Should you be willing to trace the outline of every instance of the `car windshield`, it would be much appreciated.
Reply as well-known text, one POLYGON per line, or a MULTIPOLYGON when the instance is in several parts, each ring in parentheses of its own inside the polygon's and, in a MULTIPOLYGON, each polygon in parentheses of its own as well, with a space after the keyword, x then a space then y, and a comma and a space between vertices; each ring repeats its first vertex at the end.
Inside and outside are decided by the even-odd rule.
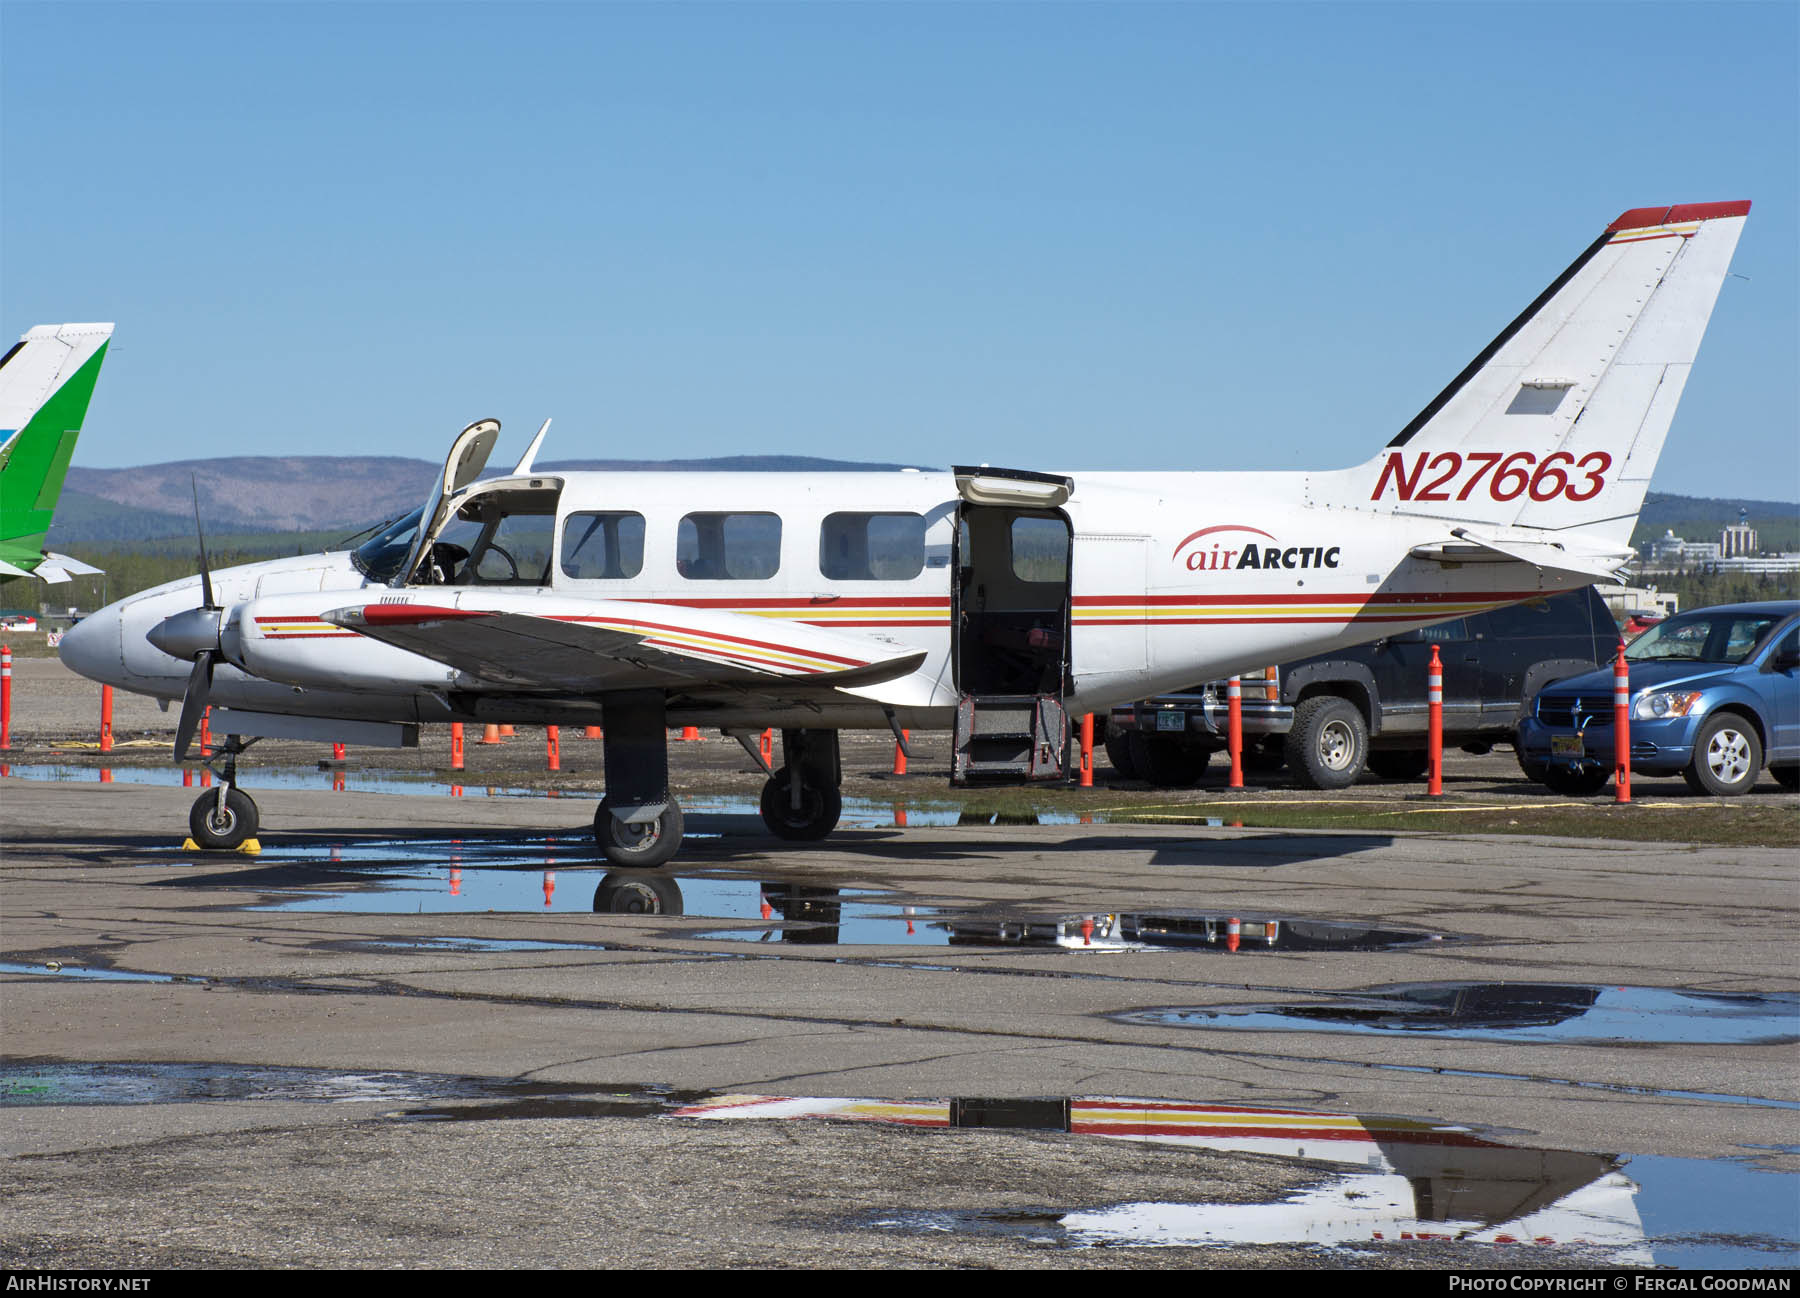
POLYGON ((379 583, 390 583, 398 573, 412 547, 424 513, 423 506, 384 527, 379 533, 352 552, 352 562, 357 569, 372 581, 379 583))
POLYGON ((1625 654, 1629 662, 1675 660, 1729 664, 1738 664, 1746 660, 1781 618, 1780 614, 1718 611, 1703 611, 1670 619, 1652 627, 1630 645, 1625 654))

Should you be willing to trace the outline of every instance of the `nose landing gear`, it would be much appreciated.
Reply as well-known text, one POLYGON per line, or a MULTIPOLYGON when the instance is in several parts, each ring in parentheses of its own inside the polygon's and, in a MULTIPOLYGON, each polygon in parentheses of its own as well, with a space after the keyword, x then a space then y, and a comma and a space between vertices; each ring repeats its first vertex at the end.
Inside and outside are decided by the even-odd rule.
POLYGON ((204 791, 191 807, 189 818, 190 834, 195 845, 204 850, 234 850, 256 835, 259 827, 259 812, 254 800, 236 784, 236 760, 255 740, 246 741, 232 734, 222 746, 217 759, 206 763, 218 780, 216 788, 204 791))

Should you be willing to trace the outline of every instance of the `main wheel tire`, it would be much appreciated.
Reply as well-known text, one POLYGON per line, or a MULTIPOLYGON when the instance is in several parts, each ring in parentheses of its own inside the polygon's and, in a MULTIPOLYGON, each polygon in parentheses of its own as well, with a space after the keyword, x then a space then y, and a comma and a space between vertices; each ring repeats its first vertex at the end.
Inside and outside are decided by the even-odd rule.
POLYGON ((1114 770, 1123 777, 1133 779, 1143 778, 1133 757, 1130 741, 1133 732, 1109 727, 1104 742, 1107 757, 1114 770))
POLYGON ((678 803, 672 797, 655 820, 627 824, 613 816, 611 799, 603 797, 596 811, 594 825, 596 841, 605 858, 615 865, 637 868, 653 868, 663 865, 673 857, 679 848, 683 834, 684 818, 678 803))
POLYGON ((1735 713, 1720 713, 1707 720, 1696 737, 1693 756, 1689 765, 1683 772, 1684 779, 1696 792, 1717 796, 1735 796, 1749 792, 1761 768, 1762 750, 1756 731, 1745 718, 1735 713))
POLYGON ((1319 695, 1305 700, 1296 707, 1284 752, 1294 785, 1304 789, 1333 790, 1352 786, 1363 771, 1368 751, 1367 725, 1358 707, 1338 696, 1319 695))
POLYGON ((666 876, 635 874, 621 876, 610 873, 603 877, 596 889, 591 909, 596 913, 682 915, 684 911, 682 895, 674 880, 666 876))
POLYGON ((1202 777, 1212 755, 1208 750, 1191 746, 1182 741, 1165 736, 1136 732, 1131 735, 1131 755, 1141 777, 1157 787, 1180 788, 1192 787, 1202 777))
POLYGON ((1768 768, 1770 773, 1782 788, 1790 792, 1800 791, 1800 766, 1792 765, 1772 765, 1768 768))
POLYGON ((760 804, 761 815, 766 825, 776 836, 789 841, 816 841, 825 837, 836 827, 841 815, 842 801, 839 789, 802 783, 800 806, 795 809, 790 794, 792 768, 783 766, 764 784, 760 804))
POLYGON ((1426 774, 1429 768, 1429 755, 1427 750, 1381 750, 1371 751, 1367 760, 1367 768, 1385 780, 1404 782, 1416 781, 1426 774))
POLYGON ((1553 792, 1563 796, 1578 797, 1592 796, 1604 788, 1611 778, 1611 771, 1605 768, 1587 767, 1577 768, 1548 764, 1541 768, 1538 780, 1553 792))
POLYGON ((217 792, 212 790, 203 793, 191 807, 189 819, 190 834, 199 847, 209 850, 233 850, 255 835, 259 827, 259 813, 254 801, 234 785, 226 790, 223 812, 219 809, 217 792))

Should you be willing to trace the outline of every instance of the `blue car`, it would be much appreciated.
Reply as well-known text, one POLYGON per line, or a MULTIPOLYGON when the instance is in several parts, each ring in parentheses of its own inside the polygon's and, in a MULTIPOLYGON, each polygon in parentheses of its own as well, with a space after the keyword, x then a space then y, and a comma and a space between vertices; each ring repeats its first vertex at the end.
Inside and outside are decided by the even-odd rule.
MULTIPOLYGON (((1773 601, 1711 607, 1682 614, 1653 626, 1626 649, 1630 683, 1630 768, 1648 776, 1680 774, 1697 793, 1732 796, 1749 791, 1764 766, 1788 791, 1800 787, 1800 601, 1773 601)), ((1560 793, 1582 797, 1598 792, 1611 776, 1614 756, 1613 672, 1610 667, 1560 681, 1541 691, 1517 730, 1518 755, 1527 776, 1560 793)))

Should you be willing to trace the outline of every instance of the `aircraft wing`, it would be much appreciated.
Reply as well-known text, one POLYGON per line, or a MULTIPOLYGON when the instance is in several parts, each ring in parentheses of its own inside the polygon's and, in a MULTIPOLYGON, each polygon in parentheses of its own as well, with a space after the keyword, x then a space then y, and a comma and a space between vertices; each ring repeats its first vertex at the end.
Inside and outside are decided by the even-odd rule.
POLYGON ((514 608, 475 608, 406 603, 378 603, 326 612, 321 620, 444 664, 497 689, 545 689, 585 694, 632 688, 728 688, 738 694, 779 694, 867 688, 911 674, 924 662, 924 652, 875 644, 795 622, 776 625, 749 615, 629 601, 593 601, 579 611, 527 612, 514 608))

